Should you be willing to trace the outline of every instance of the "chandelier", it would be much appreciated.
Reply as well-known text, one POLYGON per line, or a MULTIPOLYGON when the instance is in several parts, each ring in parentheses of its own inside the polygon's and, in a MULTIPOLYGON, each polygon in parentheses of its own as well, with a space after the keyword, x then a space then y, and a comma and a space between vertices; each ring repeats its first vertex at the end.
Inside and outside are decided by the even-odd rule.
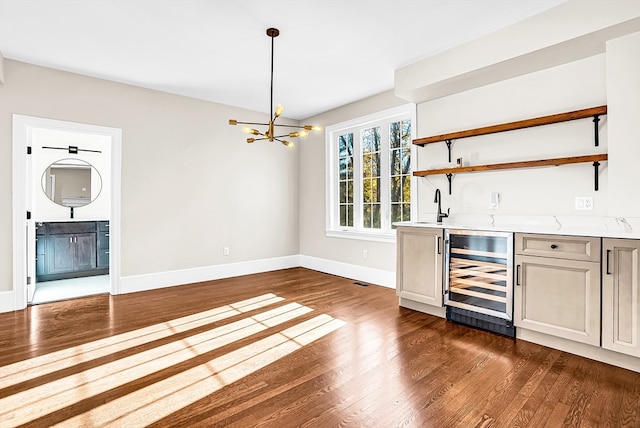
POLYGON ((275 113, 273 106, 273 78, 274 42, 274 38, 279 35, 279 30, 275 28, 270 28, 266 30, 267 36, 271 37, 271 60, 270 115, 270 119, 268 123, 240 122, 234 119, 229 119, 229 125, 244 125, 242 131, 249 134, 259 136, 260 138, 251 137, 247 139, 247 143, 252 143, 260 140, 277 141, 290 148, 296 147, 293 142, 283 139, 286 138, 306 137, 311 130, 316 131, 321 131, 322 127, 311 125, 298 126, 292 125, 283 125, 274 123, 276 120, 284 111, 283 105, 278 105, 275 109, 275 113), (298 129, 300 131, 295 131, 276 136, 275 127, 282 127, 298 129), (253 128, 250 125, 266 126, 268 128, 263 132, 253 128))

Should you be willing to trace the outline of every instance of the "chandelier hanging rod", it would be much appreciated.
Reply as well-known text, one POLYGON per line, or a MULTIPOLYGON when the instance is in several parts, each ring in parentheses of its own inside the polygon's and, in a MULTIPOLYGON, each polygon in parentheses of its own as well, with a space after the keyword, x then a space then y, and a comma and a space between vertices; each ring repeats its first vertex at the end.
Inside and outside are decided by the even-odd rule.
POLYGON ((256 141, 265 140, 272 142, 277 141, 288 147, 293 148, 294 144, 287 140, 281 138, 290 137, 288 138, 305 137, 308 135, 308 131, 321 131, 321 127, 312 125, 306 125, 302 126, 296 125, 276 124, 275 120, 284 112, 284 108, 279 104, 274 111, 273 105, 273 90, 274 60, 274 40, 279 34, 279 30, 275 28, 268 28, 265 33, 271 38, 271 58, 270 81, 270 119, 268 123, 250 122, 244 122, 233 119, 228 120, 230 125, 238 125, 236 124, 267 126, 268 128, 265 132, 261 132, 256 129, 245 126, 242 129, 243 132, 254 135, 260 136, 263 138, 247 138, 247 143, 252 143, 256 141), (281 127, 285 127, 302 130, 280 135, 275 135, 274 129, 276 126, 281 127))

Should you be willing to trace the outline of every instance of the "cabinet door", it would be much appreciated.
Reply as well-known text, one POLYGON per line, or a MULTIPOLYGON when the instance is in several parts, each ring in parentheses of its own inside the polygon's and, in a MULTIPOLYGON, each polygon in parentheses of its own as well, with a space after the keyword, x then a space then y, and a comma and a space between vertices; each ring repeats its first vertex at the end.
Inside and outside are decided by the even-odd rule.
POLYGON ((516 326, 596 346, 600 346, 600 263, 516 255, 515 308, 514 317, 516 326))
POLYGON ((608 349, 635 356, 640 358, 640 287, 639 283, 640 267, 640 240, 604 238, 603 243, 603 269, 602 276, 603 280, 602 295, 602 346, 608 349))
POLYGON ((46 254, 48 265, 48 273, 51 274, 69 272, 74 270, 74 249, 73 234, 58 234, 56 235, 49 235, 46 244, 47 247, 46 254))
POLYGON ((36 271, 36 276, 44 275, 48 274, 46 259, 46 235, 36 235, 36 257, 35 261, 36 271))
POLYGON ((74 235, 74 270, 84 270, 95 269, 97 264, 96 261, 97 257, 96 238, 96 233, 82 233, 74 235))
POLYGON ((397 231, 397 277, 396 294, 400 297, 415 301, 440 307, 443 303, 443 277, 442 273, 443 267, 443 229, 417 228, 405 228, 399 227, 397 231))

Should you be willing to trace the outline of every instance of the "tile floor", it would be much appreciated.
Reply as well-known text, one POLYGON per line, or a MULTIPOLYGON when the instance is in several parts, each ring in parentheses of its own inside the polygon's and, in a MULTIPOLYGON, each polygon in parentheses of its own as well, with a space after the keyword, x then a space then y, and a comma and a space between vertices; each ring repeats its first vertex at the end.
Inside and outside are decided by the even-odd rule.
POLYGON ((99 275, 97 276, 42 282, 36 284, 36 290, 31 304, 40 304, 55 301, 64 300, 91 295, 105 293, 109 293, 110 289, 109 275, 99 275))

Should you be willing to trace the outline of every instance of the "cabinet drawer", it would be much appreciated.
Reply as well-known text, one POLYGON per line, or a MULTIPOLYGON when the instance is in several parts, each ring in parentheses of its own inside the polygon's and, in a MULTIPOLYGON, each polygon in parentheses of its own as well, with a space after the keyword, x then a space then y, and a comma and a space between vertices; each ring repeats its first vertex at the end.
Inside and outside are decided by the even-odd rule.
POLYGON ((35 225, 36 235, 45 235, 46 233, 47 227, 47 223, 40 222, 36 222, 35 225))
POLYGON ((49 234, 67 234, 88 233, 96 231, 96 222, 61 222, 57 223, 47 223, 47 230, 49 234))
POLYGON ((104 249, 108 250, 109 248, 109 235, 110 235, 109 231, 99 231, 97 235, 97 241, 98 249, 104 249))
POLYGON ((106 250, 98 250, 97 265, 98 268, 109 268, 109 251, 108 249, 106 250))
POLYGON ((565 259, 591 261, 596 262, 600 262, 600 248, 601 250, 600 238, 553 235, 525 234, 516 234, 516 254, 546 257, 565 259))

